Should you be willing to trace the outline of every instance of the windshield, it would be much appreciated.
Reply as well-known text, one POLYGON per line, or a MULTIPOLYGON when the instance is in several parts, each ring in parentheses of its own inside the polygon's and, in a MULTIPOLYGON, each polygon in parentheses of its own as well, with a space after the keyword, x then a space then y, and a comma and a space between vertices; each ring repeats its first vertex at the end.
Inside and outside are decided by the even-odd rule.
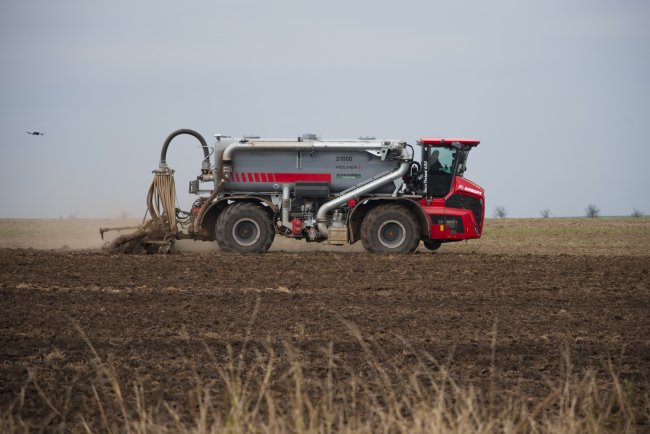
POLYGON ((466 169, 467 150, 445 147, 428 147, 428 153, 429 169, 432 171, 437 171, 449 174, 453 174, 454 168, 456 166, 455 174, 461 176, 462 176, 466 169))
POLYGON ((458 151, 457 149, 445 147, 429 147, 428 151, 429 155, 429 170, 433 172, 443 172, 448 174, 452 174, 454 168, 456 156, 458 151))

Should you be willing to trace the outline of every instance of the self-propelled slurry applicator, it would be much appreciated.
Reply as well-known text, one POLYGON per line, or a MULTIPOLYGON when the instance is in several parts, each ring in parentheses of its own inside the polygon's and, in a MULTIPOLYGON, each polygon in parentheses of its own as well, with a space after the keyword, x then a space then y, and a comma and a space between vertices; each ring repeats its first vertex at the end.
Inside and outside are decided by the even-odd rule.
MULTIPOLYGON (((262 139, 258 137, 235 138, 217 134, 214 147, 209 147, 203 137, 194 130, 180 129, 168 136, 162 147, 160 162, 147 196, 148 219, 132 233, 117 237, 111 244, 112 249, 125 252, 139 250, 169 252, 177 239, 216 241, 222 250, 244 253, 262 253, 268 250, 276 235, 316 242, 339 245, 361 241, 367 251, 385 253, 412 253, 421 241, 428 250, 436 250, 444 243, 481 237, 485 206, 483 189, 464 177, 469 151, 479 144, 478 140, 455 138, 422 138, 413 146, 402 140, 366 138, 351 140, 323 140, 310 133, 294 139, 262 139), (201 174, 189 183, 189 192, 199 196, 189 211, 178 210, 175 203, 174 171, 167 164, 166 153, 172 140, 183 133, 199 139, 203 153, 201 174)), ((101 234, 112 229, 102 227, 101 234)))

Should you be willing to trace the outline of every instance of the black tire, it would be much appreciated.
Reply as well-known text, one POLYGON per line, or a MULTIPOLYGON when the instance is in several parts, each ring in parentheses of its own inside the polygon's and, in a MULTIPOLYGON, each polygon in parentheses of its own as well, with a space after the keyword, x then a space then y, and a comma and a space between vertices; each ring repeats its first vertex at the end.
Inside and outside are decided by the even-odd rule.
POLYGON ((416 249, 420 241, 419 230, 419 224, 411 212, 404 207, 398 205, 389 204, 378 206, 369 211, 364 220, 361 227, 361 240, 365 249, 371 252, 378 253, 411 253, 416 249))
POLYGON ((239 202, 231 205, 224 210, 218 217, 215 225, 216 239, 220 247, 225 251, 232 251, 242 253, 263 253, 267 251, 271 245, 274 239, 275 233, 271 219, 261 206, 248 202, 239 202))
POLYGON ((228 214, 227 212, 232 206, 222 211, 217 218, 215 224, 215 238, 219 247, 223 251, 232 251, 232 249, 227 243, 225 236, 225 227, 226 219, 228 214))
POLYGON ((426 239, 422 241, 424 245, 428 250, 433 251, 438 250, 441 246, 442 242, 439 240, 434 240, 426 239))

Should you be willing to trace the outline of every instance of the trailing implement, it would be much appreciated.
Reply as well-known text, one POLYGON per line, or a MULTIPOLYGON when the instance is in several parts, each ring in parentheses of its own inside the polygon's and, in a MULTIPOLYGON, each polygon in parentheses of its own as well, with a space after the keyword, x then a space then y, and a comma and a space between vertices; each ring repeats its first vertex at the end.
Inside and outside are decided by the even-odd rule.
MULTIPOLYGON (((148 219, 132 233, 118 237, 111 245, 112 249, 127 252, 138 250, 169 252, 177 239, 216 241, 222 250, 243 253, 260 253, 268 250, 276 235, 313 242, 341 245, 361 241, 367 251, 382 253, 406 253, 414 251, 421 241, 429 250, 437 250, 443 243, 478 238, 482 233, 484 210, 484 189, 464 178, 468 153, 480 141, 454 138, 422 138, 413 146, 401 140, 377 140, 373 138, 361 138, 357 140, 323 140, 312 134, 289 140, 272 140, 255 137, 234 138, 217 134, 214 148, 209 148, 203 136, 192 130, 183 129, 172 132, 163 145, 160 161, 147 197, 148 219), (201 142, 203 157, 200 175, 189 183, 189 192, 199 196, 189 212, 175 207, 174 171, 167 165, 166 154, 171 141, 180 134, 190 134, 201 142)), ((100 229, 101 234, 109 230, 125 228, 100 229)))

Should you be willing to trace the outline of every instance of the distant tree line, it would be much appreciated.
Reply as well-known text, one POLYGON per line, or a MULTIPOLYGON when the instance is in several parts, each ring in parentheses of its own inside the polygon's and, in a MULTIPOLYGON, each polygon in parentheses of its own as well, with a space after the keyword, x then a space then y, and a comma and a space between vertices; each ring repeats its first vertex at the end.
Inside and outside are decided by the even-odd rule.
MULTIPOLYGON (((600 210, 598 206, 594 204, 589 204, 585 210, 585 216, 589 218, 596 218, 600 216, 600 210)), ((505 218, 508 214, 507 210, 505 206, 499 205, 494 208, 493 214, 493 218, 505 218)), ((540 211, 541 218, 547 218, 554 217, 553 213, 549 208, 545 208, 540 211)), ((638 218, 645 216, 644 212, 638 209, 634 209, 630 215, 631 217, 638 218)))

